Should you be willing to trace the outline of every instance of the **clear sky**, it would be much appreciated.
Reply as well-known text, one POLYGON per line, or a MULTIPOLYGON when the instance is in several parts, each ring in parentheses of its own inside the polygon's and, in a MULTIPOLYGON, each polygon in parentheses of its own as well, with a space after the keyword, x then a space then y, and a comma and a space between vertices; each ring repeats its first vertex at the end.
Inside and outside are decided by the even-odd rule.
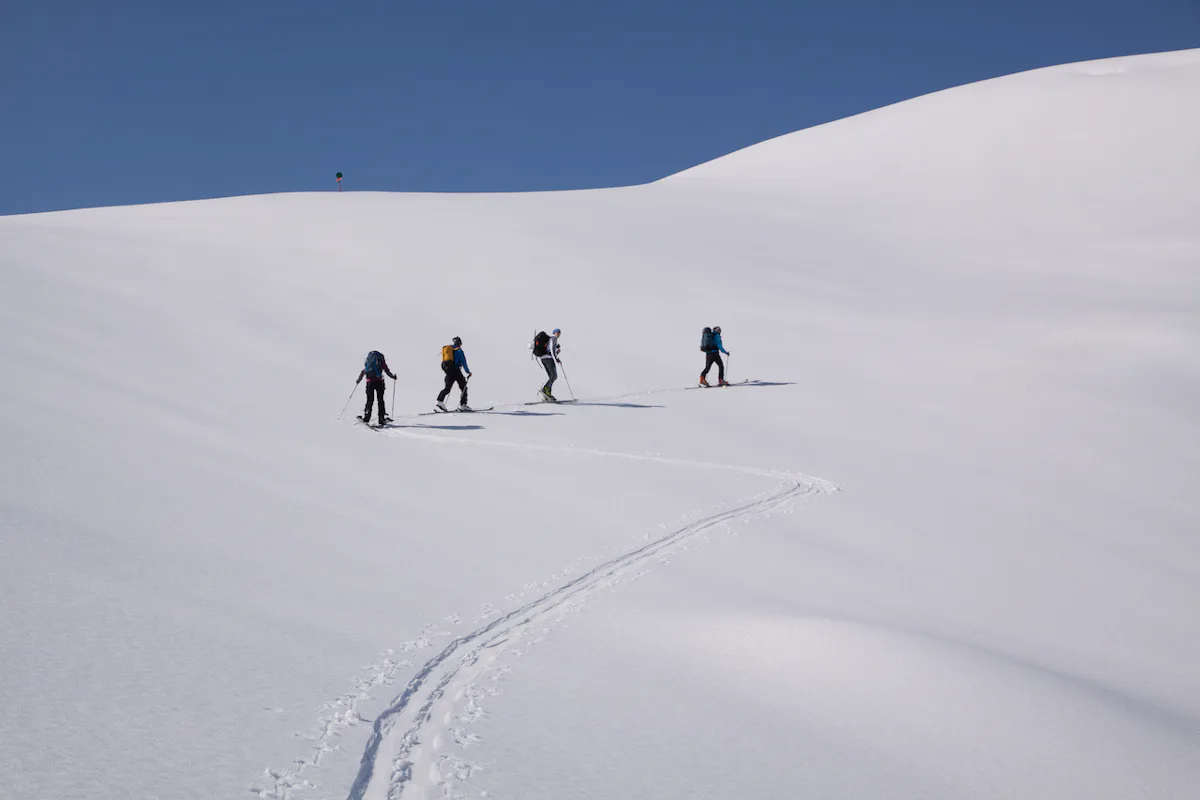
POLYGON ((335 189, 334 172, 343 171, 345 190, 488 191, 597 187, 646 182, 771 137, 946 87, 1041 66, 1078 60, 1200 46, 1200 0, 659 0, 474 0, 357 2, 353 0, 0 0, 0 149, 5 167, 0 190, 0 214, 282 191, 335 189))

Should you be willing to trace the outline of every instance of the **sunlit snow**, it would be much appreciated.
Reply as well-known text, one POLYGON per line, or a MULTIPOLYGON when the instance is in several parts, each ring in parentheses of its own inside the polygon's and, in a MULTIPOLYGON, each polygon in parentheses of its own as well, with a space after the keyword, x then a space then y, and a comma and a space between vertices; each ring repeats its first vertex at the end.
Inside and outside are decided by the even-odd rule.
POLYGON ((293 194, 0 218, 0 797, 19 798, 544 798, 1179 798, 1197 796, 1200 759, 1200 50, 1056 67, 954 89, 764 143, 648 186, 598 191, 507 195, 293 194), (382 350, 399 376, 393 426, 373 432, 360 424, 362 388, 336 420, 369 349, 382 350), (439 348, 457 334, 472 364, 471 401, 492 413, 428 416, 442 383, 439 348), (578 404, 532 404, 545 377, 527 351, 534 331, 562 327, 563 364, 578 404), (738 386, 698 390, 700 329, 720 324, 738 386))

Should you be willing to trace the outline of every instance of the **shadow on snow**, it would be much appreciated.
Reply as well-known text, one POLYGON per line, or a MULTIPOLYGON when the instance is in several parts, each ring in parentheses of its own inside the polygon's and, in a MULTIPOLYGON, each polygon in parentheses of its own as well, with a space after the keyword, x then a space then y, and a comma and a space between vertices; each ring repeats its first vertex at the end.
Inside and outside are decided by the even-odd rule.
POLYGON ((628 403, 622 402, 605 402, 580 400, 578 401, 564 401, 562 402, 577 406, 607 407, 622 408, 648 409, 653 408, 662 408, 665 406, 654 404, 628 403))
POLYGON ((483 413, 495 415, 502 415, 528 417, 561 416, 565 414, 561 412, 537 412, 529 411, 515 410, 513 411, 498 411, 476 412, 477 413, 483 413))
POLYGON ((438 430, 460 431, 473 430, 481 430, 485 427, 477 424, 457 425, 408 424, 403 425, 395 424, 390 424, 381 429, 384 430, 406 428, 431 429, 438 430))

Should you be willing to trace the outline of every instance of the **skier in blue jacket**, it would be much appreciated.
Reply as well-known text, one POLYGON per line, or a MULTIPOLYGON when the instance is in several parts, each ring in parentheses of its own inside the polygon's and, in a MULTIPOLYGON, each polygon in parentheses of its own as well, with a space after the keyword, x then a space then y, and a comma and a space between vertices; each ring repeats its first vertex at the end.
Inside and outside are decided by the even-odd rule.
POLYGON ((723 346, 720 326, 713 326, 711 340, 706 339, 709 343, 703 348, 706 354, 706 365, 700 376, 699 382, 701 386, 710 386, 707 380, 708 373, 714 363, 718 366, 719 387, 728 385, 724 373, 724 363, 719 354, 731 355, 723 346))
POLYGON ((445 374, 445 387, 438 395, 436 407, 441 411, 449 411, 444 402, 449 393, 456 382, 461 389, 460 403, 459 410, 468 410, 468 399, 467 380, 471 375, 462 347, 462 339, 456 336, 452 339, 452 344, 442 347, 442 368, 445 374))

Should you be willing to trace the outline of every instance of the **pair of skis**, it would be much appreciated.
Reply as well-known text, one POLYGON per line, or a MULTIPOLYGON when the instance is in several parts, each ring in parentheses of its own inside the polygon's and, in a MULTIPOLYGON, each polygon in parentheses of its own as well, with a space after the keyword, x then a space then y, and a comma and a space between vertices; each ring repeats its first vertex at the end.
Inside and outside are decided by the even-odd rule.
MULTIPOLYGON (((468 408, 448 409, 444 411, 437 409, 433 411, 419 413, 414 416, 429 416, 437 414, 470 413, 483 413, 494 410, 494 406, 489 406, 486 408, 468 408)), ((390 417, 386 418, 386 422, 382 424, 373 424, 368 420, 363 419, 361 416, 356 416, 354 420, 373 430, 380 430, 391 426, 394 420, 390 417)))
POLYGON ((482 408, 460 407, 456 409, 447 409, 443 410, 435 407, 435 410, 428 412, 421 412, 416 416, 425 416, 438 414, 457 413, 482 413, 492 411, 495 405, 482 408))

